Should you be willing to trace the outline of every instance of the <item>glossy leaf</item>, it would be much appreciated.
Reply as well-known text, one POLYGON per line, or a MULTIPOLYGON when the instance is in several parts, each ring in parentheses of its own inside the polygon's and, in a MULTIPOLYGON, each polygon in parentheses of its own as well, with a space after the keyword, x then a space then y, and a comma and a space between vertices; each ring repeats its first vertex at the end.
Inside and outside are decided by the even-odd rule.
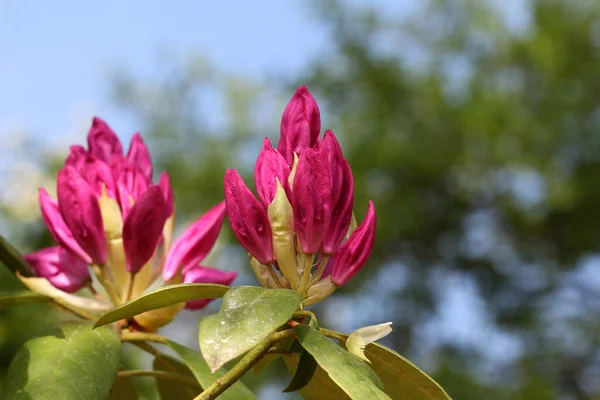
POLYGON ((28 291, 22 291, 18 292, 0 292, 0 308, 20 304, 38 302, 43 302, 52 301, 49 297, 44 295, 28 291))
POLYGON ((371 343, 365 347, 365 355, 371 362, 371 367, 383 382, 385 387, 385 391, 392 399, 397 400, 411 399, 418 400, 450 400, 451 398, 441 386, 415 365, 394 351, 384 346, 377 343, 371 343))
MULTIPOLYGON (((169 340, 167 344, 177 355, 181 357, 184 362, 194 375, 204 389, 209 386, 226 373, 224 370, 218 371, 213 374, 203 358, 199 353, 169 340)), ((256 400, 254 394, 239 380, 219 396, 219 400, 243 400, 245 399, 256 400)))
MULTIPOLYGON (((332 399, 339 400, 347 400, 351 398, 335 383, 331 379, 327 373, 321 367, 317 365, 316 369, 311 379, 307 385, 300 390, 302 397, 307 400, 328 400, 332 399)), ((294 376, 299 363, 300 356, 296 354, 291 354, 282 357, 291 375, 294 376)))
POLYGON ((300 304, 300 295, 297 291, 285 289, 267 289, 259 287, 242 287, 234 287, 224 296, 221 308, 217 314, 204 318, 200 324, 199 337, 200 348, 204 358, 212 371, 216 371, 227 362, 245 353, 289 320, 300 304))
POLYGON ((107 398, 118 369, 121 350, 121 344, 117 333, 109 327, 93 330, 91 324, 79 322, 66 322, 51 328, 45 335, 27 341, 16 354, 9 367, 2 399, 11 400, 61 399, 78 400, 101 399, 107 398))
POLYGON ((35 276, 33 271, 20 252, 15 249, 1 234, 0 237, 0 261, 8 267, 11 271, 15 272, 19 272, 22 276, 29 277, 35 276))
POLYGON ((139 398, 135 389, 132 377, 125 377, 123 378, 116 378, 110 391, 110 396, 109 394, 108 400, 136 400, 139 398))
POLYGON ((319 365, 328 373, 332 381, 342 388, 351 399, 359 400, 368 399, 390 399, 383 391, 383 384, 371 368, 357 357, 349 353, 331 340, 318 331, 306 325, 299 325, 293 329, 299 342, 314 358, 319 365))
POLYGON ((95 327, 102 326, 123 319, 127 319, 148 311, 191 300, 222 297, 229 289, 228 286, 213 284, 178 284, 163 287, 138 297, 113 309, 105 314, 96 322, 95 327))
POLYGON ((301 389, 309 383, 313 376, 316 370, 317 364, 314 358, 308 351, 304 350, 300 355, 299 362, 295 372, 292 379, 288 385, 282 392, 293 392, 301 389))
MULTIPOLYGON (((157 387, 161 400, 179 399, 182 400, 193 400, 201 390, 200 384, 196 390, 190 386, 182 383, 163 379, 155 379, 157 387)), ((179 361, 169 356, 161 354, 154 359, 153 366, 153 370, 175 373, 195 379, 194 375, 190 369, 179 361)))

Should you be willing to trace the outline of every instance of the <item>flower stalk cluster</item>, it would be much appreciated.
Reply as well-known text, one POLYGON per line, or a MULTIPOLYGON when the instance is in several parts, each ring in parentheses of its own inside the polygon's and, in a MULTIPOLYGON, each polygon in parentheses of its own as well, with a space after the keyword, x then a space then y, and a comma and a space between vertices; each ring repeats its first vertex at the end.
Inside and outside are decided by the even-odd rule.
POLYGON ((305 295, 304 305, 313 304, 328 296, 337 288, 345 284, 363 267, 373 248, 376 224, 375 209, 371 201, 363 222, 357 227, 354 217, 354 182, 351 169, 333 132, 327 129, 321 138, 321 122, 318 104, 304 86, 297 90, 283 113, 280 136, 276 149, 267 137, 255 164, 254 177, 258 199, 249 189, 235 169, 226 170, 224 186, 229 219, 234 233, 241 245, 249 252, 251 265, 257 278, 264 287, 296 289, 305 295))
MULTIPOLYGON (((95 117, 87 138, 88 149, 78 145, 72 146, 63 166, 57 177, 57 200, 53 199, 45 189, 40 189, 39 196, 43 220, 57 245, 24 256, 38 274, 57 288, 68 293, 74 293, 86 286, 91 288, 90 266, 112 302, 117 305, 141 294, 161 276, 165 283, 213 283, 230 284, 237 274, 200 265, 217 240, 226 212, 224 201, 219 203, 191 225, 177 240, 173 241, 175 210, 173 192, 168 174, 164 171, 155 184, 151 156, 140 134, 134 134, 127 155, 118 137, 104 121, 95 117)), ((183 308, 198 309, 207 305, 210 299, 202 299, 148 312, 135 317, 133 322, 139 329, 152 331, 172 320, 175 314, 183 308)))

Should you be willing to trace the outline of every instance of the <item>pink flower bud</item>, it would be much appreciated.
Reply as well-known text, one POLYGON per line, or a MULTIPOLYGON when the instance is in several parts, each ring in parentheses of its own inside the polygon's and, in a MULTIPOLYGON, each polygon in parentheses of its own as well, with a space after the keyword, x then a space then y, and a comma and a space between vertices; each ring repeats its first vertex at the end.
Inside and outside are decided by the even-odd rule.
POLYGON ((129 150, 127 155, 127 159, 131 164, 135 168, 141 171, 144 176, 148 182, 152 182, 153 168, 150 154, 140 134, 136 133, 132 138, 129 150))
POLYGON ((88 155, 86 150, 82 146, 78 145, 70 146, 69 153, 65 161, 65 165, 70 165, 74 167, 78 172, 85 162, 88 155))
POLYGON ((293 152, 299 154, 304 148, 311 147, 315 145, 320 132, 321 125, 319 108, 315 100, 305 86, 300 86, 288 104, 283 114, 281 124, 281 135, 278 144, 278 149, 290 166, 293 164, 294 159, 293 152))
POLYGON ((39 198, 41 209, 42 218, 49 232, 57 244, 68 250, 78 257, 82 261, 87 264, 91 264, 92 260, 88 254, 82 249, 73 236, 60 213, 58 203, 52 199, 44 188, 39 188, 39 198))
POLYGON ((351 235, 336 254, 331 275, 331 281, 338 286, 342 286, 346 283, 363 267, 371 253, 374 243, 376 227, 376 216, 373 202, 369 200, 369 207, 366 215, 363 221, 351 235))
POLYGON ((162 274, 163 280, 168 281, 178 272, 180 267, 183 268, 184 276, 188 269, 196 267, 206 256, 213 246, 216 241, 224 220, 226 210, 225 207, 225 202, 221 202, 212 208, 189 227, 174 243, 166 258, 162 274))
MULTIPOLYGON (((230 285, 237 275, 237 272, 227 272, 212 268, 201 266, 197 266, 187 270, 184 274, 183 279, 183 283, 212 283, 226 285, 230 285)), ((203 308, 215 299, 201 299, 197 300, 189 301, 185 304, 187 309, 199 309, 203 308)))
POLYGON ((88 134, 88 140, 89 154, 105 162, 109 163, 113 156, 123 156, 123 149, 120 140, 114 132, 104 121, 97 117, 93 117, 92 125, 88 134))
POLYGON ((110 167, 104 161, 88 156, 80 167, 79 169, 75 168, 80 175, 89 183, 97 195, 100 195, 103 187, 105 187, 108 195, 112 198, 116 198, 116 185, 110 167))
POLYGON ((331 185, 329 171, 326 163, 317 149, 307 148, 300 155, 293 184, 292 199, 292 205, 294 213, 294 228, 304 254, 316 254, 319 250, 330 222, 331 212, 331 185))
POLYGON ((325 254, 333 254, 337 249, 347 232, 352 218, 354 203, 354 185, 352 173, 349 163, 342 158, 341 168, 342 166, 342 176, 338 178, 341 182, 341 186, 338 197, 337 203, 331 203, 335 204, 332 211, 330 223, 321 248, 321 252, 325 254))
POLYGON ((152 186, 133 205, 124 221, 123 230, 123 242, 127 265, 128 272, 136 273, 150 260, 154 253, 161 237, 164 224, 166 220, 166 203, 163 194, 158 186, 152 186))
POLYGON ((318 147, 323 157, 326 161, 330 172, 331 184, 331 196, 332 204, 337 204, 342 190, 343 177, 344 175, 343 156, 341 148, 335 136, 331 130, 326 130, 323 140, 318 142, 318 147))
POLYGON ((288 177, 290 173, 290 168, 285 160, 278 151, 272 148, 268 139, 266 137, 263 148, 256 161, 254 174, 256 187, 259 197, 264 207, 268 207, 274 199, 277 186, 276 181, 278 178, 289 198, 289 192, 288 177))
POLYGON ((84 286, 86 281, 90 279, 90 275, 86 264, 78 258, 59 246, 53 246, 28 254, 24 256, 25 260, 30 264, 39 276, 47 279, 52 285, 61 290, 69 293, 73 293, 79 290, 84 286))
POLYGON ((272 232, 266 211, 245 184, 240 176, 235 169, 230 169, 226 171, 225 180, 225 197, 228 215, 232 229, 240 244, 262 264, 270 264, 273 260, 272 232))
POLYGON ((101 213, 98 201, 98 196, 92 188, 75 170, 72 166, 67 165, 64 169, 59 171, 58 175, 57 184, 58 203, 61 214, 67 226, 73 235, 74 238, 95 264, 105 264, 107 257, 107 251, 102 219, 101 213))
POLYGON ((159 179, 159 183, 158 184, 162 192, 166 202, 167 208, 167 218, 173 215, 174 209, 174 196, 173 191, 168 173, 165 170, 161 175, 159 179))

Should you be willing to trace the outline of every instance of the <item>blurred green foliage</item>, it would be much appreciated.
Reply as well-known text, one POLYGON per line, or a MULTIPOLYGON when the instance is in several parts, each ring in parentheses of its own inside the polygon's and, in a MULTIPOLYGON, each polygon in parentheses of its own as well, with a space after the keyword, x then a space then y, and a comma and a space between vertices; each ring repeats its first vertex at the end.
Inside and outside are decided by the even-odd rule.
MULTIPOLYGON (((455 399, 600 399, 600 262, 598 256, 600 240, 600 80, 600 3, 594 1, 529 0, 518 13, 502 2, 432 0, 423 2, 409 15, 396 15, 334 1, 308 3, 330 31, 330 47, 302 74, 256 84, 213 68, 206 59, 190 59, 166 65, 162 80, 144 80, 124 70, 118 75, 114 93, 117 106, 136 120, 162 170, 167 168, 174 184, 178 217, 195 218, 222 198, 223 169, 235 167, 251 182, 252 167, 263 137, 277 138, 280 113, 297 85, 306 84, 321 105, 323 126, 334 130, 354 171, 357 218, 363 218, 368 199, 374 199, 379 219, 376 249, 368 265, 341 294, 361 293, 361 299, 383 295, 384 315, 395 323, 390 345, 428 370, 455 399), (480 315, 479 323, 467 325, 473 340, 457 339, 442 321, 458 326, 472 320, 470 314, 480 315), (447 291, 469 294, 459 310, 446 307, 447 291), (212 112, 226 116, 218 128, 209 123, 212 112), (220 99, 217 106, 203 102, 206 96, 220 99), (393 285, 379 284, 377 272, 393 285)), ((18 328, 24 308, 1 313, 1 327, 10 324, 11 340, 0 337, 3 366, 27 333, 18 328)), ((233 245, 228 269, 246 269, 245 254, 233 245)), ((343 295, 335 306, 357 304, 343 295)), ((357 310, 366 315, 373 311, 371 302, 357 310)), ((226 226, 225 240, 233 239, 226 226)))

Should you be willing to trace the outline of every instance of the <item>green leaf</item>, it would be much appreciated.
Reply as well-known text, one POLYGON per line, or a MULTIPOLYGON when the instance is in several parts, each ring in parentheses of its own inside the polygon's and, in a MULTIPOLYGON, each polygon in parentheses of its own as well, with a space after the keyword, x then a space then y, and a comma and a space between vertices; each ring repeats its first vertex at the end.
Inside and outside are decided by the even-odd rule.
MULTIPOLYGON (((342 389, 338 385, 333 382, 329 376, 318 364, 317 367, 309 383, 299 391, 305 400, 329 400, 333 399, 338 400, 345 400, 350 399, 342 389)), ((299 362, 299 355, 295 354, 285 355, 284 354, 283 359, 287 368, 292 376, 295 375, 299 362)))
MULTIPOLYGON (((155 379, 155 380, 160 397, 163 400, 177 399, 184 400, 192 400, 201 392, 200 384, 198 390, 194 390, 191 386, 170 380, 160 379, 155 379)), ((153 365, 153 369, 157 371, 163 371, 180 374, 191 378, 196 379, 194 375, 190 369, 179 361, 169 356, 161 354, 154 359, 153 365)))
POLYGON ((268 289, 257 287, 234 287, 224 296, 221 308, 217 314, 205 318, 200 322, 199 338, 200 348, 204 358, 212 371, 216 371, 227 362, 245 353, 281 326, 291 319, 292 315, 298 308, 301 298, 297 291, 285 289, 268 289))
MULTIPOLYGON (((402 400, 407 398, 419 400, 451 400, 451 398, 443 388, 428 375, 411 362, 394 351, 378 343, 372 343, 367 345, 364 351, 365 355, 371 362, 371 367, 382 381, 385 387, 385 391, 393 400, 402 400)), ((346 339, 340 340, 340 344, 345 347, 348 335, 337 332, 336 333, 346 339)))
POLYGON ((380 380, 370 368, 356 356, 352 355, 316 330, 306 325, 299 325, 293 329, 298 339, 298 340, 335 383, 345 391, 351 399, 357 400, 370 399, 390 399, 383 391, 383 385, 380 380))
POLYGON ((372 362, 371 367, 383 382, 385 387, 385 392, 394 400, 412 399, 417 400, 450 400, 451 398, 441 386, 430 377, 411 362, 392 350, 384 346, 377 343, 371 343, 365 347, 365 355, 372 362))
POLYGON ((27 341, 16 354, 9 367, 2 400, 36 400, 63 399, 76 400, 107 399, 119 366, 121 345, 118 334, 108 326, 93 331, 91 324, 79 322, 67 322, 52 327, 47 334, 27 341))
MULTIPOLYGON (((227 372, 223 370, 212 373, 205 361, 199 353, 169 340, 167 344, 177 355, 181 357, 184 362, 192 372, 203 388, 206 388, 227 372)), ((219 396, 219 400, 228 400, 245 399, 256 400, 254 394, 239 380, 219 396)))
POLYGON ((301 389, 309 383, 315 372, 317 364, 314 358, 308 351, 304 350, 300 355, 299 362, 292 379, 288 385, 282 392, 293 392, 301 389))
POLYGON ((136 400, 139 398, 135 389, 133 381, 131 377, 126 377, 124 378, 116 378, 110 391, 110 396, 109 394, 108 400, 136 400))
POLYGON ((101 326, 124 319, 130 318, 148 311, 157 309, 179 303, 198 299, 217 298, 221 297, 229 290, 228 286, 216 284, 177 284, 163 287, 138 297, 111 310, 105 314, 96 322, 95 327, 101 326))
POLYGON ((12 271, 16 273, 17 272, 22 276, 26 277, 30 277, 35 276, 31 268, 20 252, 15 249, 1 234, 0 236, 0 261, 8 267, 12 271))
POLYGON ((22 291, 18 292, 0 292, 0 308, 20 304, 38 302, 43 302, 52 301, 49 297, 44 295, 28 291, 22 291))

